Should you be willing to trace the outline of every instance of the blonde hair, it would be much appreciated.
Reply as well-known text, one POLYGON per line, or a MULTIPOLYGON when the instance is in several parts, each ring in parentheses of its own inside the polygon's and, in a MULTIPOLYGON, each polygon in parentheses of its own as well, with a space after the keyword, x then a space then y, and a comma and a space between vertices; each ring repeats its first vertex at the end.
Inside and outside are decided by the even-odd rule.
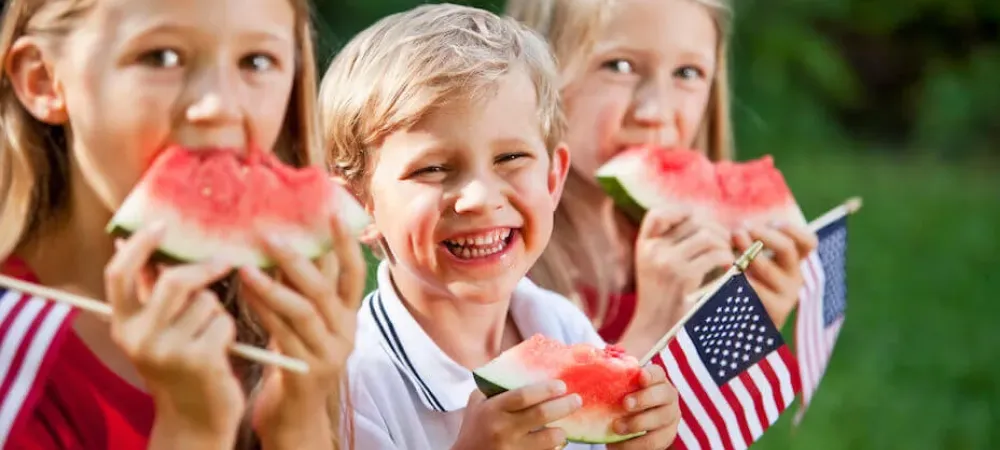
MULTIPOLYGON (((63 127, 46 124, 34 118, 18 100, 5 69, 0 75, 0 261, 6 259, 15 249, 29 240, 38 239, 45 222, 59 219, 69 194, 67 178, 71 161, 68 137, 71 124, 63 127)), ((275 150, 281 159, 290 164, 300 166, 322 164, 323 156, 315 110, 316 94, 316 72, 308 0, 290 0, 296 13, 297 72, 291 95, 291 104, 275 150)), ((57 52, 76 21, 93 6, 95 0, 15 0, 7 3, 0 32, 0 62, 6 61, 15 42, 24 35, 36 35, 44 38, 43 44, 57 52)), ((267 343, 267 336, 242 302, 235 301, 238 295, 238 284, 232 281, 215 286, 230 313, 237 319, 237 336, 242 341, 262 345, 267 343)), ((246 390, 253 393, 261 378, 261 366, 236 359, 234 363, 246 390)), ((333 429, 339 429, 342 393, 346 386, 329 399, 328 408, 333 429)), ((253 448, 255 444, 249 425, 245 423, 240 436, 238 448, 253 448)))
MULTIPOLYGON (((592 174, 582 174, 571 168, 555 219, 555 232, 549 245, 529 275, 534 281, 581 303, 578 291, 578 272, 572 269, 588 263, 595 279, 587 280, 596 286, 598 301, 594 311, 589 311, 599 326, 607 311, 607 298, 614 280, 599 266, 608 259, 609 246, 594 231, 600 224, 591 223, 575 212, 588 207, 594 199, 582 198, 575 186, 585 186, 592 174)), ((575 75, 590 53, 614 5, 616 0, 507 0, 505 13, 545 36, 559 64, 564 87, 575 75)), ((733 154, 729 108, 728 77, 726 59, 731 17, 730 0, 689 0, 704 6, 711 12, 718 31, 716 54, 717 66, 711 89, 707 113, 695 140, 695 147, 704 150, 711 160, 729 160, 733 154)))
POLYGON ((563 138, 565 123, 560 107, 555 64, 543 39, 517 22, 480 9, 450 4, 428 4, 385 17, 355 36, 334 59, 323 78, 320 89, 320 113, 329 160, 335 172, 342 176, 359 197, 366 195, 372 152, 387 135, 414 125, 434 110, 451 102, 483 98, 493 93, 501 77, 514 70, 525 70, 534 84, 542 135, 550 152, 563 138))

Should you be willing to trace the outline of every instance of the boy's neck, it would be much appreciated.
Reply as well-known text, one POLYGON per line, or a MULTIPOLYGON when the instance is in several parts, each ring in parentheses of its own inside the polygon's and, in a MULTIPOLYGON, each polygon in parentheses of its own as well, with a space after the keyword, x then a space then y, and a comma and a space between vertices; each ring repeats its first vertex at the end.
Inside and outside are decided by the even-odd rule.
POLYGON ((390 277, 397 294, 403 304, 416 321, 441 350, 457 363, 471 370, 485 364, 507 349, 516 345, 523 340, 509 313, 510 295, 504 296, 504 300, 489 304, 477 304, 463 301, 443 295, 433 295, 417 285, 418 281, 402 271, 390 270, 390 277))

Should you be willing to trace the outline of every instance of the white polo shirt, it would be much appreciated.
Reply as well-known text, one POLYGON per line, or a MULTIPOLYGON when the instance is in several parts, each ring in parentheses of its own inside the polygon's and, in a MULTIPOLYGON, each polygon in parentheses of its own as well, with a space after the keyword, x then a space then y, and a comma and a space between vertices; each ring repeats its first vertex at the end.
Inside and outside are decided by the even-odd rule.
MULTIPOLYGON (((356 347, 348 363, 355 423, 355 447, 359 450, 448 450, 458 435, 469 395, 476 387, 471 371, 448 357, 414 319, 402 303, 391 282, 387 263, 382 262, 378 269, 378 288, 366 297, 359 312, 356 347)), ((510 306, 512 317, 523 336, 530 336, 538 333, 567 343, 587 343, 603 347, 604 343, 582 311, 561 295, 541 288, 525 278, 515 287, 510 306)), ((569 444, 565 450, 605 449, 605 445, 569 444)))

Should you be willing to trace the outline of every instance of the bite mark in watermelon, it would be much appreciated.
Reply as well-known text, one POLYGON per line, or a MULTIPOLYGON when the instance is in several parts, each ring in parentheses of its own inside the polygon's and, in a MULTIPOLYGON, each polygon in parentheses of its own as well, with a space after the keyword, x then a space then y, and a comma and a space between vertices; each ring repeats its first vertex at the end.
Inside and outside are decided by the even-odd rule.
POLYGON ((123 202, 107 226, 108 232, 120 236, 128 236, 154 221, 165 221, 166 228, 158 253, 160 260, 194 262, 210 259, 221 260, 236 267, 246 265, 265 268, 274 265, 262 249, 256 234, 258 229, 269 230, 277 235, 295 251, 309 258, 317 257, 332 248, 331 216, 337 213, 355 236, 368 224, 368 217, 365 211, 344 188, 334 183, 322 169, 317 167, 296 168, 284 164, 274 155, 256 151, 244 155, 228 150, 190 150, 176 146, 163 150, 123 202))
POLYGON ((781 221, 804 225, 806 221, 782 174, 774 165, 773 159, 770 155, 744 162, 723 161, 714 163, 698 151, 684 149, 669 149, 651 146, 642 146, 629 149, 617 155, 600 168, 597 173, 598 182, 628 216, 638 222, 649 209, 674 205, 684 206, 708 216, 733 229, 745 223, 758 224, 781 221))
POLYGON ((625 396, 639 390, 642 369, 635 358, 627 355, 618 347, 610 345, 603 350, 587 344, 567 345, 540 335, 536 335, 506 351, 484 366, 472 372, 480 390, 488 397, 536 383, 557 379, 562 380, 566 385, 568 394, 579 394, 582 400, 581 408, 569 416, 551 423, 550 427, 563 428, 570 442, 593 443, 615 443, 639 436, 645 433, 622 435, 613 432, 614 421, 626 415, 623 403, 625 396))

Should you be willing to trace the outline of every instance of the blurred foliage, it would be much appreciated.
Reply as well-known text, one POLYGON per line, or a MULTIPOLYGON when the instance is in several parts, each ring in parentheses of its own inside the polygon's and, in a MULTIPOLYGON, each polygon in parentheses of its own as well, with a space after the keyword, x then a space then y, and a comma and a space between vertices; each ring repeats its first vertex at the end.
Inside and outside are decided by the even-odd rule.
MULTIPOLYGON (((732 80, 737 141, 746 154, 781 152, 775 149, 845 150, 876 147, 949 159, 1000 157, 1000 121, 995 112, 1000 109, 1000 0, 737 0, 732 43, 732 80)), ((326 0, 318 3, 321 65, 325 63, 353 34, 387 14, 408 9, 422 2, 415 0, 326 0)), ((456 0, 461 3, 499 11, 503 0, 456 0)))

